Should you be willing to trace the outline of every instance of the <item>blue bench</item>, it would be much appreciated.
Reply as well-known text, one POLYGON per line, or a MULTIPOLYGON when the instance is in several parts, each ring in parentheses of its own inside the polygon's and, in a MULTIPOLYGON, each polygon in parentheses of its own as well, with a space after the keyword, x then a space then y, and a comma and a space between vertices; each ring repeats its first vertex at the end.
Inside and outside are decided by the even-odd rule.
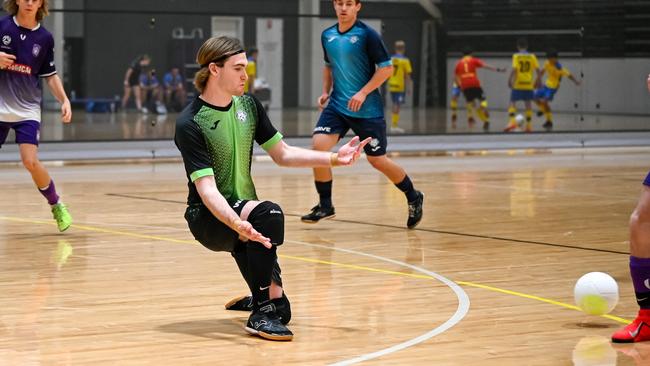
POLYGON ((117 111, 120 106, 120 99, 100 98, 78 98, 71 100, 71 105, 74 107, 84 108, 87 113, 113 113, 117 111))

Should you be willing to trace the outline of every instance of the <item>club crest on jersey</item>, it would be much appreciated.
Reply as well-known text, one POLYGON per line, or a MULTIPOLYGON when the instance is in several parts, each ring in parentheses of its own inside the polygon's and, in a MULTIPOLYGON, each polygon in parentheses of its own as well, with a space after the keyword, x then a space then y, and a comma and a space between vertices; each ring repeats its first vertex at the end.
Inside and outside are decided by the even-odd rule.
POLYGON ((8 35, 6 35, 2 37, 2 43, 6 46, 8 46, 11 42, 12 40, 10 36, 8 35))
POLYGON ((38 57, 38 54, 39 56, 41 50, 41 46, 37 44, 34 44, 32 50, 32 54, 34 57, 38 57))
POLYGON ((238 120, 243 123, 244 122, 246 121, 247 117, 247 113, 245 111, 239 110, 236 114, 238 120))
POLYGON ((359 39, 358 36, 353 36, 350 38, 350 42, 353 44, 357 42, 358 42, 359 39))

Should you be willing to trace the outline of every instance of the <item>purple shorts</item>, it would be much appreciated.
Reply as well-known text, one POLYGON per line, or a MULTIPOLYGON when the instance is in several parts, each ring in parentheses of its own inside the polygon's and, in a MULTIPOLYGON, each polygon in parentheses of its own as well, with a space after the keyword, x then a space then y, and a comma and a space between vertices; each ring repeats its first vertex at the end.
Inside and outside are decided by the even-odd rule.
POLYGON ((40 134, 39 132, 40 128, 40 123, 33 120, 25 120, 27 121, 13 122, 0 122, 0 147, 3 145, 8 135, 10 129, 14 129, 16 137, 15 142, 18 144, 30 144, 38 146, 40 134))
POLYGON ((643 184, 649 187, 650 187, 650 172, 649 172, 644 181, 643 184))

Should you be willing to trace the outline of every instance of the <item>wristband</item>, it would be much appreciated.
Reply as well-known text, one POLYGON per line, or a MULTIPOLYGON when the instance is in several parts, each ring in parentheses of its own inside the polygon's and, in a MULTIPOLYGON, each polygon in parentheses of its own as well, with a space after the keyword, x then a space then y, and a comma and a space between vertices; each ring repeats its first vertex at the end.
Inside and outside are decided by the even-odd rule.
POLYGON ((339 165, 338 158, 338 153, 331 153, 330 158, 330 162, 331 166, 337 166, 339 165))

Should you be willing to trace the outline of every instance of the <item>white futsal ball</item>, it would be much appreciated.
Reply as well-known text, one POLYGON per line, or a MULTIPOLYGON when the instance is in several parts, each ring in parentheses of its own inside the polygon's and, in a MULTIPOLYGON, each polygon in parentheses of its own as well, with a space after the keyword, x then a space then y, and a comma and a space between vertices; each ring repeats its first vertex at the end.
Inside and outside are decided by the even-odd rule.
POLYGON ((608 274, 600 272, 591 272, 582 276, 576 283, 574 289, 574 293, 576 305, 584 312, 591 315, 601 315, 606 314, 612 311, 618 303, 619 295, 618 286, 615 280, 608 274))
POLYGON ((524 124, 525 120, 525 119, 524 115, 520 114, 518 114, 515 116, 515 120, 517 124, 517 125, 522 126, 524 124))

